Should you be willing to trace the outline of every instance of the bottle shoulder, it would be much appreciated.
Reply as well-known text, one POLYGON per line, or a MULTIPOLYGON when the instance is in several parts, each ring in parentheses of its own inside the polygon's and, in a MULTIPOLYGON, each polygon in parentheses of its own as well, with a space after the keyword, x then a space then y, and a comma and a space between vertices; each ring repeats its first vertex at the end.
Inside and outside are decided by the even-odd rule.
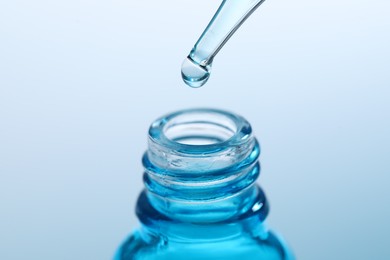
POLYGON ((226 260, 249 259, 276 260, 293 260, 292 256, 290 255, 282 241, 272 232, 267 232, 259 236, 254 236, 244 233, 238 236, 228 238, 221 240, 214 239, 199 241, 169 239, 161 236, 150 237, 138 231, 125 241, 117 253, 115 260, 180 260, 178 259, 195 260, 222 259, 226 260))
POLYGON ((182 222, 168 217, 162 214, 151 206, 143 193, 140 197, 137 209, 137 214, 142 223, 141 228, 137 231, 128 239, 124 243, 119 249, 115 260, 180 260, 205 260, 212 259, 235 260, 239 259, 286 260, 294 259, 289 254, 283 242, 267 229, 263 220, 268 210, 267 205, 264 200, 255 200, 256 204, 263 205, 260 207, 251 207, 254 209, 233 219, 214 223, 202 223, 182 222))

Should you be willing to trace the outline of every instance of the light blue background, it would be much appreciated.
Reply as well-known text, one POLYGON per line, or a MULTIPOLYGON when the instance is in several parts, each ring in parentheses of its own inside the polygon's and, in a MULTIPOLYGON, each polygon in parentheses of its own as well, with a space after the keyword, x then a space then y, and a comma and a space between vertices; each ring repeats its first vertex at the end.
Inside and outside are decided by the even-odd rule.
POLYGON ((153 119, 174 110, 192 107, 212 107, 228 109, 244 116, 250 121, 262 145, 262 174, 260 181, 271 203, 270 226, 282 233, 301 260, 350 259, 389 259, 390 175, 390 2, 385 0, 367 1, 358 0, 324 1, 300 0, 267 0, 242 27, 216 58, 211 78, 205 87, 196 90, 185 87, 180 78, 180 65, 220 3, 208 0, 124 1, 77 0, 59 1, 37 0, 0 1, 0 260, 34 259, 79 260, 110 259, 119 243, 138 225, 133 211, 137 195, 142 188, 140 159, 146 147, 147 128, 153 119))

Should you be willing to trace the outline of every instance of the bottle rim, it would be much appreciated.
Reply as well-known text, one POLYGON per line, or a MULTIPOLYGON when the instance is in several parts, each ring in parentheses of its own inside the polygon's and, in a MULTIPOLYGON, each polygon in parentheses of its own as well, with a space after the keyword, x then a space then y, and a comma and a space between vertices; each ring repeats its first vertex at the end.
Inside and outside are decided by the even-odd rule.
POLYGON ((244 118, 234 113, 212 108, 192 108, 171 113, 159 118, 152 123, 149 129, 149 139, 153 142, 165 148, 179 152, 195 154, 199 153, 203 154, 214 153, 229 147, 236 146, 247 141, 252 136, 252 130, 248 121, 244 118), (185 139, 191 137, 185 135, 191 133, 196 138, 208 138, 208 141, 200 140, 196 143, 185 139), (179 131, 182 136, 177 136, 179 131))

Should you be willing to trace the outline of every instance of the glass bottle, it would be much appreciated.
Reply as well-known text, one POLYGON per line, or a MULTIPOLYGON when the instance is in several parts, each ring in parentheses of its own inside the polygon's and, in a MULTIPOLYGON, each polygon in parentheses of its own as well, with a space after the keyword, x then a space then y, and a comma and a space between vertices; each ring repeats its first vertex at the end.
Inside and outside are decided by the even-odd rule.
POLYGON ((268 203, 262 190, 256 183, 260 170, 258 159, 260 152, 259 144, 252 134, 251 126, 243 117, 225 111, 212 109, 191 109, 173 113, 156 120, 149 129, 148 149, 143 157, 145 190, 139 196, 136 208, 136 213, 141 223, 141 228, 128 238, 118 250, 114 260, 205 260, 209 259, 232 260, 256 259, 261 260, 289 260, 293 258, 281 240, 266 228, 264 221, 269 210, 268 203))

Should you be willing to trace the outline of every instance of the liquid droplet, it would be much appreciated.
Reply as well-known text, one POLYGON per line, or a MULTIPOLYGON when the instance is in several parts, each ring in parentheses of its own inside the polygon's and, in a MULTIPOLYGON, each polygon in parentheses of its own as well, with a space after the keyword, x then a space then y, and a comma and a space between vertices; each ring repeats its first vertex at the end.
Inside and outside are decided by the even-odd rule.
POLYGON ((189 57, 187 57, 184 61, 182 65, 181 72, 183 81, 189 86, 194 88, 198 88, 202 86, 206 83, 210 76, 210 74, 211 64, 207 66, 203 66, 198 64, 193 60, 189 57))

